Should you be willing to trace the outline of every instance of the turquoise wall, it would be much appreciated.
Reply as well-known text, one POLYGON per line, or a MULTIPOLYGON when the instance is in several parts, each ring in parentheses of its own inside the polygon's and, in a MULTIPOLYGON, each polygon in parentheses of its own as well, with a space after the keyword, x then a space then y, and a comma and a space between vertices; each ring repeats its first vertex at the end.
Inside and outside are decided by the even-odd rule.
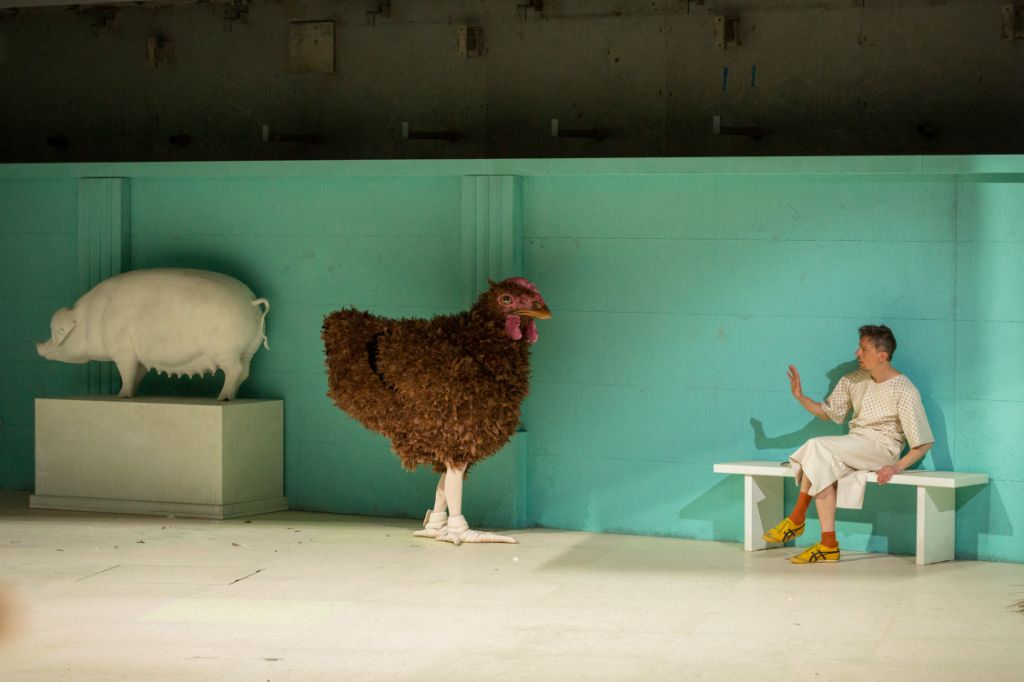
MULTIPOLYGON (((432 489, 432 481, 406 475, 388 452, 387 442, 347 417, 327 399, 320 329, 324 314, 350 304, 391 316, 427 316, 460 308, 460 178, 451 176, 406 178, 325 176, 278 177, 272 175, 242 178, 143 178, 133 182, 132 266, 139 268, 165 266, 198 267, 234 275, 271 302, 267 331, 271 351, 258 351, 240 397, 271 396, 285 399, 285 490, 294 508, 354 513, 416 515, 432 503, 432 497, 417 488, 432 489)), ((193 389, 188 380, 174 383, 193 389)))
MULTIPOLYGON (((37 359, 32 343, 47 336, 50 313, 79 294, 79 177, 130 177, 130 267, 199 266, 235 275, 273 303, 267 326, 272 351, 259 351, 240 396, 281 397, 286 403, 286 492, 294 508, 377 515, 419 516, 432 499, 433 474, 403 472, 385 442, 338 411, 327 398, 318 328, 325 313, 350 304, 390 316, 427 316, 462 309, 481 270, 469 239, 507 241, 526 276, 537 282, 556 316, 542 325, 534 356, 533 389, 523 408, 528 443, 525 521, 550 527, 739 541, 742 534, 742 481, 712 473, 713 462, 750 458, 781 459, 810 436, 839 432, 839 427, 811 419, 789 396, 785 367, 796 363, 809 395, 822 396, 852 365, 859 324, 885 322, 900 340, 894 363, 918 383, 938 441, 923 467, 989 472, 990 486, 958 491, 958 557, 1024 562, 1024 492, 1018 468, 1024 405, 1024 259, 1024 159, 1017 157, 894 157, 890 158, 648 159, 0 166, 0 358, 0 487, 32 489, 32 398, 87 391, 87 369, 37 359), (479 183, 491 175, 517 178, 497 185, 501 200, 479 183)), ((840 513, 839 533, 845 548, 909 554, 914 552, 914 490, 871 487, 864 511, 840 513)), ((150 376, 143 390, 214 394, 218 381, 172 381, 150 376)), ((477 490, 500 491, 514 453, 503 452, 477 479, 477 490)))
POLYGON ((34 397, 75 394, 86 377, 82 367, 42 361, 35 351, 35 343, 48 337, 50 317, 57 308, 68 305, 77 298, 79 285, 77 239, 77 179, 73 177, 43 175, 25 178, 8 174, 10 168, 0 167, 0 421, 0 487, 31 491, 34 479, 34 397))

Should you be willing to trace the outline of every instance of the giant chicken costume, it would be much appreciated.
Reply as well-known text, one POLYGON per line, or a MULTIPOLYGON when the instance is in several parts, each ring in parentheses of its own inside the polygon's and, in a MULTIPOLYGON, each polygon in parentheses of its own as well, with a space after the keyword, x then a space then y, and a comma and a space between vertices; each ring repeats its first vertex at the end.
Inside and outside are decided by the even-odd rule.
POLYGON ((468 311, 426 320, 415 319, 391 320, 353 309, 337 311, 325 318, 322 331, 328 376, 329 395, 336 405, 370 429, 387 436, 406 470, 427 464, 440 474, 434 505, 424 518, 424 529, 414 534, 458 544, 465 542, 516 542, 513 538, 470 529, 461 511, 463 476, 474 463, 495 453, 510 439, 519 424, 520 406, 529 389, 529 347, 538 339, 534 320, 552 316, 535 285, 523 278, 511 278, 491 285, 468 311))

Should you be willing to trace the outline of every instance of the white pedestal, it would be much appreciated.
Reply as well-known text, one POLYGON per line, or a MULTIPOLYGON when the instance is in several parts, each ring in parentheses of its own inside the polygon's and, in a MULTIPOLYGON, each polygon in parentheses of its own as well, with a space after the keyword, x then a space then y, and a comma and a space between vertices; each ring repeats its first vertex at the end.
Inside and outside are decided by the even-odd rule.
MULTIPOLYGON (((955 556, 955 490, 959 488, 988 484, 988 474, 918 470, 895 474, 886 485, 911 485, 917 487, 917 540, 916 563, 922 565, 953 560, 955 556)), ((743 475, 745 479, 744 526, 744 547, 748 552, 779 545, 764 541, 760 535, 783 517, 783 479, 795 477, 791 466, 780 466, 778 462, 755 460, 715 464, 713 470, 718 473, 743 475)), ((877 473, 869 472, 865 477, 868 482, 877 482, 877 473)))
POLYGON ((922 565, 953 560, 955 556, 955 488, 934 488, 918 487, 917 494, 916 564, 922 565))
POLYGON ((32 508, 181 516, 222 519, 288 509, 283 493, 283 400, 239 400, 224 402, 207 399, 140 397, 125 399, 109 396, 82 397, 36 400, 36 494, 29 499, 32 508))
POLYGON ((764 549, 770 546, 778 546, 778 543, 770 543, 763 539, 763 534, 779 522, 784 514, 783 489, 783 479, 776 477, 747 475, 745 479, 744 503, 745 509, 744 545, 747 552, 764 549))

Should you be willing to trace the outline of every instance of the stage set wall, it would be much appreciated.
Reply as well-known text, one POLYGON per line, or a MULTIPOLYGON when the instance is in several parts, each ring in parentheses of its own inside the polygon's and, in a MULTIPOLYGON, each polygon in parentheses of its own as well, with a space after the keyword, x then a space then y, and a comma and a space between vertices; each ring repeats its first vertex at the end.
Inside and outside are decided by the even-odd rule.
MULTIPOLYGON (((33 490, 33 399, 117 388, 116 372, 107 386, 96 368, 41 360, 33 344, 48 337, 52 311, 75 302, 97 268, 199 267, 235 275, 272 304, 267 327, 271 350, 259 350, 239 396, 284 399, 286 493, 293 509, 419 518, 432 499, 432 472, 404 473, 385 441, 339 411, 328 399, 319 332, 324 314, 350 305, 397 318, 450 313, 468 306, 480 274, 475 250, 495 247, 466 242, 484 226, 522 261, 522 274, 538 284, 555 317, 538 325, 531 394, 523 406, 523 425, 528 433, 527 522, 544 527, 735 541, 742 540, 742 480, 712 473, 715 461, 783 458, 810 436, 840 433, 842 427, 812 419, 790 396, 785 367, 798 366, 808 395, 821 398, 853 364, 858 325, 885 322, 900 341, 893 363, 919 386, 937 441, 922 467, 987 472, 990 485, 957 491, 957 557, 1024 563, 1024 267, 1024 157, 912 157, 629 159, 18 165, 0 168, 0 488, 33 490)), ((839 513, 838 530, 845 549, 914 554, 914 490, 869 486, 864 511, 839 513)), ((221 379, 169 380, 149 374, 142 391, 215 396, 221 379)))

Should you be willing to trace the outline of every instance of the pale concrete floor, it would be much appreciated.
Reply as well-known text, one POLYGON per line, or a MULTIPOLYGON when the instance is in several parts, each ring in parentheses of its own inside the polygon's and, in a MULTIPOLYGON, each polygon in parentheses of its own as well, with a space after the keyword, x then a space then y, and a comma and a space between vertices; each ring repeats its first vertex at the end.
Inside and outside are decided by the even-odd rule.
POLYGON ((786 560, 792 549, 747 554, 736 544, 535 529, 517 532, 521 545, 456 546, 412 537, 413 521, 288 512, 223 522, 27 510, 27 495, 0 493, 0 586, 12 616, 0 648, 0 679, 11 680, 582 680, 814 679, 819 680, 1024 680, 1024 616, 1013 605, 1024 597, 1024 565, 961 561, 918 568, 911 557, 851 554, 838 565, 793 566, 786 560))

